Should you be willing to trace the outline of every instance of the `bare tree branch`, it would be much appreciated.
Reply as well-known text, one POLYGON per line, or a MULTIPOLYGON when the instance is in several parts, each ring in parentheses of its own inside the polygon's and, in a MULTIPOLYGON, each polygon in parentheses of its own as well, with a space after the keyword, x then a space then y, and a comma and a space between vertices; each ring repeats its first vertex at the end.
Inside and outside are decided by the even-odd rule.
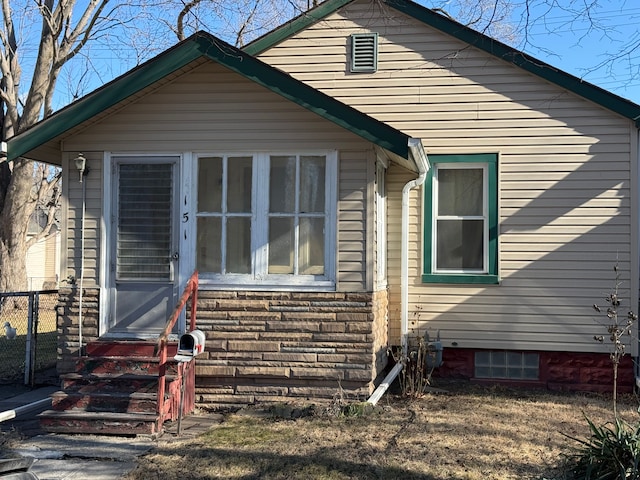
POLYGON ((185 4, 183 8, 178 15, 176 22, 176 34, 179 41, 185 40, 184 26, 184 22, 185 18, 191 11, 195 7, 203 0, 193 0, 185 4))

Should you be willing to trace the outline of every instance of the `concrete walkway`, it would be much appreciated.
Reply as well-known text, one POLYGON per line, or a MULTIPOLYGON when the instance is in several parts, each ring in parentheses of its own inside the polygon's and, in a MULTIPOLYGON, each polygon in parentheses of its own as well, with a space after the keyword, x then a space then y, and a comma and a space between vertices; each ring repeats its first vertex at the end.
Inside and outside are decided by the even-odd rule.
POLYGON ((145 454, 158 445, 179 438, 183 439, 195 436, 205 432, 214 425, 222 421, 222 416, 213 414, 201 415, 195 414, 182 419, 181 436, 177 436, 177 422, 166 424, 163 434, 159 436, 143 435, 132 437, 54 434, 44 432, 40 429, 37 414, 51 406, 45 401, 57 387, 44 387, 33 390, 19 392, 19 387, 13 394, 5 387, 0 387, 0 419, 5 412, 16 409, 20 414, 14 418, 0 422, 0 432, 11 437, 8 447, 0 445, 0 457, 30 456, 36 459, 29 471, 37 475, 40 480, 115 480, 121 478, 135 468, 137 457, 145 454), (27 413, 20 413, 25 405, 37 404, 38 408, 27 409, 27 413))

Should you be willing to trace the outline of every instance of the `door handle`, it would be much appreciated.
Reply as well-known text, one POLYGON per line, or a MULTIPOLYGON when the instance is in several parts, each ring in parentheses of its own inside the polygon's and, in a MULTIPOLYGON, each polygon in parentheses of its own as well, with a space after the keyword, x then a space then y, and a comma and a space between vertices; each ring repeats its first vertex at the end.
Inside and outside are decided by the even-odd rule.
POLYGON ((179 254, 178 252, 174 252, 172 256, 172 259, 175 261, 179 260, 179 254))

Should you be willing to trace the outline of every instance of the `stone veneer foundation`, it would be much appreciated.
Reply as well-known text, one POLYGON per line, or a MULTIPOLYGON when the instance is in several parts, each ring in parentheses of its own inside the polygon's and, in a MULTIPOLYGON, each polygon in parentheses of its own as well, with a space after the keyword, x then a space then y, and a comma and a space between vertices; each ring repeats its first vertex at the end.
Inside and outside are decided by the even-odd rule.
POLYGON ((382 374, 387 361, 387 292, 363 293, 326 293, 199 291, 197 325, 207 336, 206 352, 198 357, 196 365, 196 402, 201 406, 217 407, 294 399, 330 399, 341 394, 352 400, 363 400, 372 393, 376 381, 382 374))
MULTIPOLYGON (((504 380, 494 379, 474 379, 474 355, 477 350, 469 349, 445 348, 443 352, 443 365, 438 369, 434 376, 445 378, 461 378, 474 380, 480 382, 519 384, 540 387, 555 391, 574 391, 611 392, 613 383, 613 371, 609 354, 566 352, 553 352, 545 351, 533 352, 539 354, 539 381, 504 380)), ((632 358, 628 355, 623 358, 619 367, 618 378, 618 391, 623 392, 633 392, 635 381, 634 367, 632 358)))
MULTIPOLYGON (((387 362, 387 292, 361 293, 320 293, 199 291, 197 326, 207 334, 206 352, 196 358, 196 401, 198 405, 212 408, 291 399, 329 399, 342 393, 352 400, 366 398, 381 378, 387 362)), ((595 391, 610 392, 612 385, 612 365, 608 354, 539 351, 539 378, 538 382, 504 381, 496 379, 477 379, 478 382, 500 382, 533 386, 560 391, 595 391)), ((60 288, 57 310, 58 340, 58 373, 74 372, 80 333, 78 326, 79 301, 77 288, 60 288)), ((474 349, 444 348, 443 365, 435 371, 435 377, 474 379, 474 349)), ((98 339, 99 311, 99 289, 87 288, 83 297, 83 344, 98 339)), ((621 392, 631 392, 635 384, 633 360, 627 354, 620 365, 618 387, 621 392)))
POLYGON ((81 335, 83 345, 98 339, 99 325, 99 288, 85 288, 82 300, 82 332, 80 332, 78 320, 80 309, 79 289, 74 287, 59 288, 59 300, 56 308, 57 316, 58 345, 57 352, 58 356, 57 367, 58 373, 62 374, 74 372, 78 355, 79 344, 81 335))
MULTIPOLYGON (((387 318, 388 298, 387 291, 355 293, 198 291, 197 328, 206 333, 206 351, 196 358, 196 402, 200 407, 215 408, 291 399, 330 399, 340 394, 351 400, 366 399, 384 372, 387 362, 387 318)), ((58 373, 74 372, 80 334, 78 323, 79 304, 78 289, 72 287, 59 289, 58 320, 58 373)), ((98 339, 99 311, 99 289, 85 289, 83 300, 83 321, 82 338, 84 344, 98 339)))

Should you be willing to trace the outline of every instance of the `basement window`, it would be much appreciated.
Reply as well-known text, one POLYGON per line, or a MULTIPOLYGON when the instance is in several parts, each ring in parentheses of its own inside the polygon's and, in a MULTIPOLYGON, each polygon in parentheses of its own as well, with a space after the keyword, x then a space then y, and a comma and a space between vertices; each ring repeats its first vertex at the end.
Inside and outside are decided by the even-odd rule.
POLYGON ((475 377, 487 379, 523 380, 532 381, 539 380, 539 355, 536 353, 508 351, 480 351, 475 353, 475 377))
POLYGON ((377 33, 368 33, 364 34, 351 34, 351 72, 374 72, 377 70, 378 38, 377 33))

